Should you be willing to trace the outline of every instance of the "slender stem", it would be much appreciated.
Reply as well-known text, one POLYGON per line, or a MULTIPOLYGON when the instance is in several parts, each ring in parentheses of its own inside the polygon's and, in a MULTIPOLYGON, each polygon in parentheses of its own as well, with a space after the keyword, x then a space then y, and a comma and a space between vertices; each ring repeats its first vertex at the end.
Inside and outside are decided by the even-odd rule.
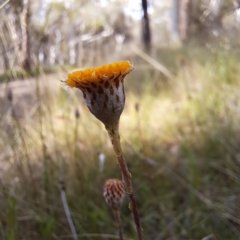
POLYGON ((115 210, 114 208, 113 212, 116 223, 118 230, 119 240, 123 240, 123 234, 121 222, 120 212, 119 209, 115 210))
POLYGON ((60 190, 62 202, 66 216, 67 220, 71 230, 73 239, 76 240, 78 240, 78 237, 75 229, 74 224, 72 220, 68 205, 65 193, 63 182, 60 184, 63 185, 60 190))
POLYGON ((69 226, 71 230, 72 236, 74 240, 78 240, 78 236, 76 231, 75 228, 68 205, 65 192, 65 186, 63 176, 63 160, 62 157, 59 161, 59 178, 60 190, 61 198, 65 213, 69 226))
POLYGON ((143 240, 143 237, 142 230, 138 213, 135 200, 133 193, 133 190, 131 180, 131 174, 128 170, 127 164, 123 155, 121 147, 119 132, 119 127, 118 122, 116 125, 112 126, 106 126, 106 130, 107 130, 113 146, 118 162, 122 175, 123 181, 125 186, 126 194, 128 195, 129 201, 129 207, 132 212, 134 219, 138 236, 138 240, 143 240))

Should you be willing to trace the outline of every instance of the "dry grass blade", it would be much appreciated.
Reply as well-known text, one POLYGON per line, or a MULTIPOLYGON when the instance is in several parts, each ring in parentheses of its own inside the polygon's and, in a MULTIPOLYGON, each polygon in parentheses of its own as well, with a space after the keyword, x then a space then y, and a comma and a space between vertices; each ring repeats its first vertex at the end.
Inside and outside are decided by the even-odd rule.
POLYGON ((214 239, 213 236, 214 238, 213 234, 211 234, 203 238, 201 239, 203 240, 207 240, 214 239))
POLYGON ((151 57, 145 53, 135 45, 131 45, 131 48, 134 53, 138 55, 150 64, 155 68, 161 72, 167 77, 171 79, 175 76, 167 69, 167 68, 151 57))
POLYGON ((75 229, 71 216, 67 202, 66 196, 65 193, 63 182, 61 182, 61 190, 60 188, 62 202, 66 216, 72 233, 72 236, 74 240, 78 240, 78 236, 75 229))
MULTIPOLYGON (((91 233, 88 233, 84 234, 79 234, 76 236, 83 238, 91 238, 106 239, 119 239, 118 236, 113 235, 109 234, 105 234, 91 233)), ((70 239, 68 238, 72 236, 63 236, 58 238, 59 239, 70 239)), ((125 238, 125 237, 122 239, 127 240, 134 240, 131 238, 125 238)))
POLYGON ((70 228, 72 233, 72 236, 74 240, 78 240, 78 236, 73 222, 72 220, 71 213, 70 213, 66 197, 65 190, 65 186, 63 176, 63 160, 61 157, 59 160, 59 178, 60 190, 61 198, 65 214, 70 228))
POLYGON ((0 9, 2 9, 9 1, 10 3, 10 0, 6 0, 5 2, 0 5, 0 9))

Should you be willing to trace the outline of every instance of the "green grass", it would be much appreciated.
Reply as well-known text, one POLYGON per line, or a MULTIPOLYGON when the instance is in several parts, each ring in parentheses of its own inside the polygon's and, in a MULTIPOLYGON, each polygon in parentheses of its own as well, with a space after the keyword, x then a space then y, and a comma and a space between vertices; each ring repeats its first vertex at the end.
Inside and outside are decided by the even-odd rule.
MULTIPOLYGON (((164 239, 202 239, 209 235, 209 239, 226 240, 234 240, 240 238, 240 211, 239 204, 240 174, 239 147, 240 140, 239 87, 239 58, 236 52, 215 50, 212 52, 207 49, 188 47, 178 50, 157 49, 158 60, 171 70, 175 76, 171 81, 167 79, 137 56, 131 56, 136 68, 126 79, 126 106, 121 118, 120 130, 124 153, 133 177, 133 185, 144 232, 145 239, 157 240, 164 239), (179 63, 179 55, 184 55, 184 64, 179 63), (145 64, 146 68, 137 68, 138 64, 145 64), (139 113, 134 107, 139 104, 139 113)), ((104 234, 116 235, 116 231, 113 217, 102 196, 102 189, 104 181, 109 178, 121 177, 112 148, 105 129, 90 113, 83 102, 81 92, 76 89, 63 90, 60 85, 53 92, 49 86, 39 98, 40 106, 31 119, 18 121, 11 119, 11 110, 2 118, 0 133, 1 170, 0 239, 10 240, 17 239, 71 239, 71 233, 65 215, 60 196, 59 185, 59 164, 63 162, 63 176, 66 187, 66 195, 73 220, 80 239, 107 239, 104 234), (106 154, 106 158, 103 175, 99 171, 98 155, 100 152, 106 154), (77 107, 80 112, 80 118, 76 119, 74 113, 77 107)), ((136 239, 132 218, 126 198, 121 210, 124 233, 129 239, 136 239)), ((44 76, 39 78, 44 82, 44 76)))

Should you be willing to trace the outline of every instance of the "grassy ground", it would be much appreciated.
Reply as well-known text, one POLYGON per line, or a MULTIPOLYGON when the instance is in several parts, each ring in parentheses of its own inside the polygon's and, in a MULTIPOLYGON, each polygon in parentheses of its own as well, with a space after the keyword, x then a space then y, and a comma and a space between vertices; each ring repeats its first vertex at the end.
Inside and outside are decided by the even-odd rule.
MULTIPOLYGON (((133 184, 146 240, 191 239, 237 240, 240 236, 240 180, 240 154, 239 150, 240 138, 239 116, 240 67, 237 52, 192 47, 178 50, 159 49, 155 53, 156 59, 163 63, 174 75, 174 79, 168 79, 138 56, 131 56, 131 60, 137 68, 126 78, 126 106, 121 118, 120 129, 123 148, 133 179, 133 184)), ((102 124, 91 115, 84 103, 80 91, 73 89, 65 90, 57 80, 55 86, 34 92, 37 103, 36 111, 27 119, 14 118, 10 101, 8 111, 1 115, 0 140, 1 175, 0 218, 0 239, 10 240, 19 239, 72 239, 61 200, 59 188, 59 175, 63 176, 69 208, 80 239, 116 239, 116 230, 112 215, 102 196, 102 187, 105 180, 109 178, 121 177, 112 148, 106 132, 102 124), (100 152, 106 155, 104 171, 100 171, 98 156, 100 152), (75 117, 76 108, 80 114, 79 118, 75 117)), ((121 210, 124 234, 129 239, 136 239, 133 223, 126 198, 121 210)), ((36 89, 40 89, 45 77, 43 75, 35 80, 36 89)))

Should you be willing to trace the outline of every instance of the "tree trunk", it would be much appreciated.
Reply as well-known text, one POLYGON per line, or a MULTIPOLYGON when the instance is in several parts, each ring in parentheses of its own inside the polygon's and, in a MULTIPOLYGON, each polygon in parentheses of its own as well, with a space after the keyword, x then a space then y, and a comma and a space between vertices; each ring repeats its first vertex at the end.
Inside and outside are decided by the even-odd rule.
POLYGON ((16 63, 19 67, 21 60, 20 62, 19 53, 19 48, 20 42, 17 33, 16 21, 14 16, 10 11, 8 14, 7 12, 7 17, 5 21, 6 25, 6 33, 8 33, 9 38, 8 40, 9 42, 7 46, 9 47, 7 48, 12 50, 8 52, 11 57, 10 58, 10 65, 13 67, 16 63), (10 47, 11 46, 13 47, 10 47))
POLYGON ((2 27, 0 31, 0 41, 2 48, 1 47, 2 52, 3 60, 4 67, 3 65, 4 71, 6 71, 10 69, 10 64, 8 51, 8 47, 7 42, 6 35, 2 33, 6 32, 7 28, 6 30, 5 22, 3 22, 2 27))
POLYGON ((26 70, 30 70, 31 68, 31 61, 30 56, 31 58, 30 43, 30 25, 29 27, 30 21, 30 0, 23 0, 23 8, 22 12, 20 16, 20 20, 22 33, 22 47, 21 56, 21 67, 22 67, 26 70))
POLYGON ((172 0, 172 19, 171 24, 172 22, 171 27, 171 38, 173 42, 177 42, 177 44, 180 40, 179 33, 179 28, 178 30, 179 24, 178 25, 179 19, 179 0, 172 0))
POLYGON ((179 4, 179 34, 181 41, 185 41, 188 37, 189 23, 190 3, 192 1, 188 0, 181 0, 179 4))
POLYGON ((143 17, 142 22, 142 33, 143 41, 146 51, 150 52, 151 48, 151 34, 149 22, 148 12, 147 8, 148 8, 147 0, 142 0, 143 17))
POLYGON ((172 40, 176 43, 180 43, 186 40, 188 36, 189 25, 189 21, 190 7, 191 0, 172 0, 172 25, 171 32, 172 40))

